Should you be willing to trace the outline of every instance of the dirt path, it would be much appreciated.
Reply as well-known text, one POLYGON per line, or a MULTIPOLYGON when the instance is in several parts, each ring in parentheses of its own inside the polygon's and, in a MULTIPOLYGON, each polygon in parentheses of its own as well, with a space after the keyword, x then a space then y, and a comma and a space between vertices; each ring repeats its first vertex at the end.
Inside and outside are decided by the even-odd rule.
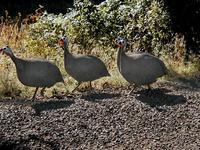
POLYGON ((200 78, 192 78, 188 79, 180 78, 175 81, 171 81, 161 82, 154 85, 154 89, 150 92, 144 89, 139 89, 130 95, 126 94, 130 91, 125 88, 114 89, 108 88, 103 91, 89 94, 85 93, 82 95, 79 94, 74 98, 51 99, 42 101, 32 102, 25 100, 0 100, 0 138, 0 149, 4 148, 9 149, 68 149, 157 149, 196 149, 200 148, 200 78))

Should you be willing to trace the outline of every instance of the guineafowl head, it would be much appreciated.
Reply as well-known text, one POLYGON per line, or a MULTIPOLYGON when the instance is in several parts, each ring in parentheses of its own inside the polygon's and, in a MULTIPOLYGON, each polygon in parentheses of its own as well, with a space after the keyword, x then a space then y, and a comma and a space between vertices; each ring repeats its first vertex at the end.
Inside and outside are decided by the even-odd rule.
POLYGON ((0 53, 1 51, 4 55, 5 54, 9 56, 12 56, 13 54, 12 50, 9 46, 5 46, 5 47, 0 49, 0 53))
POLYGON ((67 36, 62 36, 64 37, 60 38, 58 42, 61 47, 64 48, 66 46, 68 46, 68 40, 67 36))
POLYGON ((125 49, 127 45, 127 41, 123 38, 119 37, 115 40, 116 45, 120 48, 121 48, 125 49))

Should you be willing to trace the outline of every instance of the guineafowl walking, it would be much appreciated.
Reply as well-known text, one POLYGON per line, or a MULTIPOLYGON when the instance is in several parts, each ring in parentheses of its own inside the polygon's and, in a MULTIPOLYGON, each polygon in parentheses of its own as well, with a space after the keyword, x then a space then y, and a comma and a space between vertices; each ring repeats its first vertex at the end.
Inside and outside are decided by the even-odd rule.
POLYGON ((91 82, 94 80, 101 78, 101 77, 110 76, 110 75, 104 63, 98 58, 94 56, 90 55, 74 55, 69 52, 68 45, 68 40, 66 36, 64 36, 59 40, 59 44, 62 48, 64 51, 64 62, 65 68, 67 73, 77 81, 78 81, 78 85, 76 86, 72 92, 73 92, 78 88, 81 83, 90 81, 90 86, 92 89, 91 85, 91 82))
POLYGON ((26 60, 16 57, 13 53, 11 48, 7 46, 1 49, 0 48, 0 52, 2 52, 9 56, 15 64, 18 78, 21 83, 27 86, 34 87, 36 87, 36 89, 32 99, 35 99, 36 94, 39 88, 42 87, 41 94, 43 97, 44 95, 44 91, 46 87, 50 87, 54 85, 55 83, 60 82, 64 82, 63 78, 59 69, 57 66, 46 60, 26 60))
MULTIPOLYGON (((149 90, 150 88, 150 84, 154 82, 156 82, 157 78, 161 77, 167 73, 167 69, 164 63, 158 58, 154 56, 147 53, 138 53, 131 55, 129 55, 125 54, 126 47, 127 43, 125 39, 121 38, 116 39, 116 43, 119 48, 117 58, 117 64, 119 71, 122 75, 129 83, 134 84, 137 86, 144 85, 148 85, 149 90)), ((132 89, 130 93, 134 90, 132 89)))

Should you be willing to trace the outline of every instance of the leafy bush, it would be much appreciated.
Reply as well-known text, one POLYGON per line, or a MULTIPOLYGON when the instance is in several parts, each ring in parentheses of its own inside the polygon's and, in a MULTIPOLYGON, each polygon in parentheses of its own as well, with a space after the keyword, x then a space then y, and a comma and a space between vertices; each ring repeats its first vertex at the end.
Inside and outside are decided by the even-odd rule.
POLYGON ((75 43, 81 50, 85 50, 89 54, 94 48, 98 46, 103 47, 113 47, 113 41, 117 36, 121 36, 126 38, 129 42, 129 49, 134 50, 140 49, 140 50, 154 53, 158 55, 162 52, 167 52, 174 47, 169 48, 169 44, 173 41, 172 34, 169 27, 170 27, 169 22, 170 22, 169 17, 162 3, 161 3, 156 0, 135 0, 131 1, 127 0, 123 1, 117 0, 108 0, 104 2, 99 5, 94 5, 88 0, 76 0, 74 4, 76 9, 69 14, 61 15, 63 14, 57 15, 49 14, 45 13, 38 21, 38 22, 32 25, 30 35, 33 40, 47 40, 46 44, 51 47, 55 47, 56 39, 66 32, 71 39, 71 43, 75 43))
POLYGON ((117 0, 108 0, 104 2, 99 5, 94 5, 88 0, 81 1, 77 0, 75 2, 75 6, 77 14, 70 19, 71 27, 70 31, 73 36, 75 43, 78 43, 82 48, 90 49, 98 45, 107 46, 105 47, 113 46, 113 41, 117 36, 121 36, 126 38, 129 42, 129 49, 139 49, 150 52, 154 53, 157 55, 161 52, 165 51, 169 51, 169 43, 173 41, 169 23, 170 23, 169 17, 162 4, 156 0, 133 0, 131 1, 127 0, 123 1, 117 0))

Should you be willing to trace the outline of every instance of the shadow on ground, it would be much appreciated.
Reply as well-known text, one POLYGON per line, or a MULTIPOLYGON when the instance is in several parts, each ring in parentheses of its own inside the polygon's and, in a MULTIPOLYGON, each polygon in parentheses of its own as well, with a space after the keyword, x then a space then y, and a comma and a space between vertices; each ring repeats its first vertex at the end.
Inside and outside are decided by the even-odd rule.
POLYGON ((173 81, 175 82, 180 86, 184 88, 187 88, 200 89, 200 76, 196 76, 198 77, 186 77, 188 78, 184 77, 178 77, 172 80, 173 81))
POLYGON ((91 93, 84 95, 81 96, 82 99, 93 102, 99 102, 104 99, 111 99, 115 97, 119 97, 120 95, 121 94, 113 93, 108 93, 102 92, 104 93, 91 93))
POLYGON ((51 101, 40 102, 32 104, 31 106, 35 111, 35 115, 40 115, 41 112, 44 111, 59 109, 69 107, 70 105, 75 103, 74 101, 70 100, 71 101, 61 100, 49 100, 51 101))
POLYGON ((51 149, 58 150, 59 144, 54 141, 47 141, 43 139, 43 138, 36 135, 29 135, 25 138, 21 138, 16 140, 17 139, 0 139, 1 140, 0 143, 0 149, 11 150, 30 150, 34 148, 36 146, 34 145, 39 145, 44 148, 45 146, 45 149, 51 149))
POLYGON ((33 104, 38 102, 39 101, 34 101, 27 99, 20 99, 17 98, 13 99, 4 99, 0 100, 0 103, 3 103, 9 105, 24 105, 24 106, 33 104))
POLYGON ((160 88, 156 89, 153 89, 150 91, 146 89, 139 91, 133 94, 136 94, 135 98, 140 101, 149 105, 152 107, 163 106, 172 106, 174 105, 186 103, 186 99, 185 97, 181 95, 177 95, 170 93, 170 90, 164 88, 160 88))
POLYGON ((11 99, 9 100, 0 100, 0 103, 3 103, 9 105, 16 105, 29 106, 35 110, 35 115, 41 115, 39 114, 43 111, 46 111, 55 109, 59 109, 68 107, 72 104, 75 103, 74 100, 59 100, 55 99, 55 100, 50 99, 47 101, 40 100, 34 101, 23 99, 11 99))

